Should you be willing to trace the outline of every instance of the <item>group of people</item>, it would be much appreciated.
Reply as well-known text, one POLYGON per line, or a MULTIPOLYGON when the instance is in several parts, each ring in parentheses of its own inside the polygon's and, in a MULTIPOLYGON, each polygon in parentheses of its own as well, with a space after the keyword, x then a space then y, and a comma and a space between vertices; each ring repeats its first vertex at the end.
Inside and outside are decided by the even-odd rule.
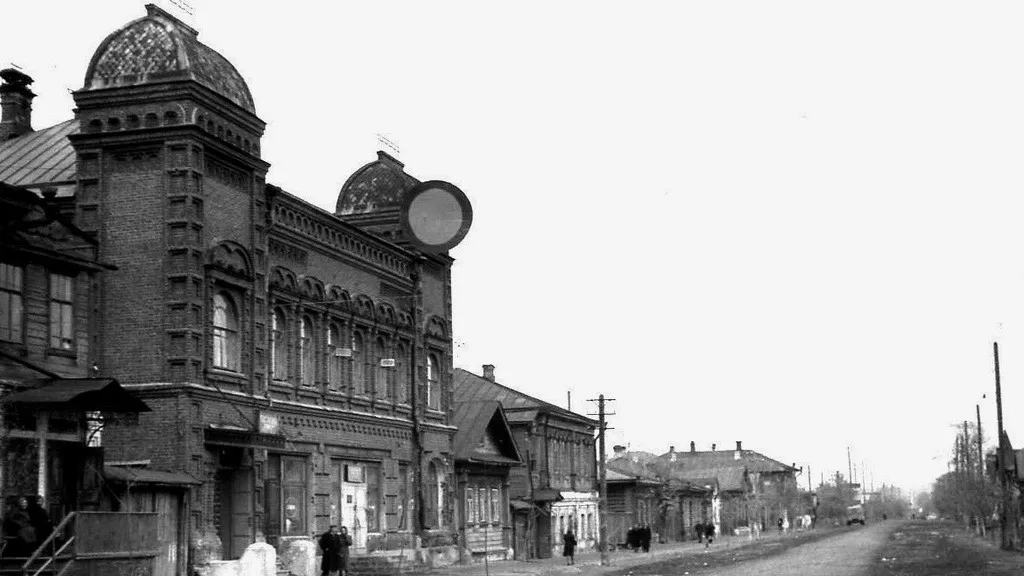
POLYGON ((641 525, 635 525, 627 531, 626 542, 627 548, 639 552, 650 552, 652 533, 651 529, 649 525, 639 526, 641 525))
POLYGON ((322 552, 321 571, 323 576, 348 576, 348 569, 349 549, 352 544, 352 540, 345 526, 331 525, 328 531, 322 535, 319 541, 319 546, 322 552))
POLYGON ((714 524, 710 522, 706 523, 698 523, 693 527, 699 543, 702 542, 705 544, 705 549, 708 549, 713 542, 716 529, 714 524))
POLYGON ((49 537, 53 530, 53 525, 44 506, 44 500, 42 496, 20 496, 8 510, 3 521, 3 533, 6 544, 3 548, 3 555, 7 557, 24 557, 31 556, 40 545, 49 537))

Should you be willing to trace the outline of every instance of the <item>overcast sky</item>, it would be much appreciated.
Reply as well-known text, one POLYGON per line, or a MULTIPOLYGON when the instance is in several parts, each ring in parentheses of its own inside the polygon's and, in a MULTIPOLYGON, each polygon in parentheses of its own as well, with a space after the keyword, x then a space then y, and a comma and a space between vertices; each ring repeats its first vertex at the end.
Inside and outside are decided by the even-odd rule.
MULTIPOLYGON (((574 411, 590 412, 583 400, 602 393, 613 398, 610 442, 663 454, 669 445, 732 448, 736 440, 779 460, 811 467, 813 479, 847 469, 846 446, 874 482, 921 488, 947 469, 957 422, 973 418, 979 401, 987 436, 996 438, 992 341, 1001 342, 1005 424, 1016 445, 1024 447, 1024 178, 1021 169, 1024 152, 1024 5, 1019 2, 581 2, 273 2, 191 0, 201 40, 230 59, 249 83, 259 116, 267 123, 262 156, 272 164, 267 180, 331 212, 345 178, 376 155, 378 132, 398 144, 407 172, 421 179, 447 179, 464 189, 474 205, 474 226, 454 255, 456 365, 477 373, 485 362, 494 364, 500 382, 563 406, 571 390, 574 411)), ((35 78, 34 127, 41 128, 68 118, 94 49, 109 32, 146 13, 140 1, 106 0, 99 2, 19 2, 6 7, 0 66, 13 62, 35 78)))

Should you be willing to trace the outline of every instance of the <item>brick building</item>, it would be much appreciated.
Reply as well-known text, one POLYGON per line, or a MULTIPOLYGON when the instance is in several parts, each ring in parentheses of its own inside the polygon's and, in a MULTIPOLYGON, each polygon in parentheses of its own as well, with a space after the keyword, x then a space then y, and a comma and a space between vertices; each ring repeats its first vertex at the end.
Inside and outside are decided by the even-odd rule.
POLYGON ((92 287, 99 320, 96 345, 88 351, 102 377, 115 378, 153 409, 140 417, 138 428, 108 426, 102 437, 107 458, 190 474, 202 483, 189 492, 190 543, 195 562, 214 554, 236 559, 247 545, 263 537, 284 551, 337 523, 350 527, 357 553, 410 546, 415 536, 436 545, 452 542, 453 528, 451 257, 412 249, 399 223, 399 206, 416 181, 396 159, 382 153, 347 179, 333 214, 264 181, 270 164, 259 155, 264 127, 244 79, 225 58, 198 40, 198 32, 152 4, 144 16, 114 31, 97 47, 75 98, 74 118, 43 130, 3 131, 14 137, 0 145, 0 180, 33 189, 56 187, 77 227, 97 244, 98 257, 118 268, 92 287), (54 169, 44 174, 28 169, 43 159, 54 169))
POLYGON ((492 401, 500 402, 506 414, 526 466, 512 468, 510 475, 511 504, 516 513, 513 520, 514 546, 517 558, 544 558, 561 549, 563 533, 572 526, 581 550, 596 547, 598 538, 598 497, 596 475, 595 433, 598 422, 495 382, 493 365, 484 365, 484 376, 479 376, 462 369, 455 369, 454 393, 457 402, 492 401))

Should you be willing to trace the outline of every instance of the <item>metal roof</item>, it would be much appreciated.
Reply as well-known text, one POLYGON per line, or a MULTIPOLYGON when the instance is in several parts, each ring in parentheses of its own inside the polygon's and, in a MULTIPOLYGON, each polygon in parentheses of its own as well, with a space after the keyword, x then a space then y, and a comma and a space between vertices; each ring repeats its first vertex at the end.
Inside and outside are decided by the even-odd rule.
POLYGON ((510 421, 522 421, 514 415, 519 410, 534 410, 547 413, 596 427, 598 422, 592 419, 528 395, 477 375, 460 368, 456 368, 454 378, 454 392, 456 401, 482 401, 487 400, 500 402, 508 415, 510 421))
POLYGON ((462 460, 506 464, 520 464, 521 460, 515 441, 504 417, 501 404, 495 401, 479 401, 475 402, 454 402, 453 424, 458 428, 453 439, 452 450, 455 460, 462 460), (487 432, 489 428, 494 433, 496 442, 504 454, 500 455, 479 453, 475 448, 487 432))
POLYGON ((35 186, 49 184, 71 183, 76 179, 77 171, 76 154, 68 138, 70 134, 78 132, 79 124, 78 119, 72 119, 44 129, 25 134, 0 144, 0 181, 14 186, 35 186))
POLYGON ((69 407, 78 411, 95 411, 121 413, 150 412, 150 408, 133 394, 121 387, 117 380, 110 378, 82 378, 80 379, 57 379, 45 381, 42 385, 0 397, 0 402, 47 407, 69 407))

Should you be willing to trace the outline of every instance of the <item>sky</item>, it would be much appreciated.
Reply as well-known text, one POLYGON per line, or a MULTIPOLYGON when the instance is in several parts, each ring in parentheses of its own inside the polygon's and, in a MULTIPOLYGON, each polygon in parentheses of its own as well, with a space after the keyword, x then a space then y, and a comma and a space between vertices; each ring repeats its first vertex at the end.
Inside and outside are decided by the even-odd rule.
MULTIPOLYGON (((847 470, 847 446, 866 483, 920 489, 947 470, 958 422, 973 420, 979 403, 986 437, 996 439, 992 342, 1000 342, 1005 427, 1013 441, 1024 447, 1024 280, 1024 66, 1023 3, 981 1, 611 2, 242 2, 189 0, 200 40, 229 58, 246 80, 267 130, 261 144, 270 182, 332 212, 342 183, 379 150, 378 133, 395 143, 410 175, 453 182, 471 198, 475 220, 467 238, 453 250, 455 365, 479 374, 482 364, 495 364, 498 381, 545 400, 588 414, 597 395, 611 397, 608 442, 657 453, 690 447, 732 449, 736 443, 803 468, 802 483, 847 470)), ((69 118, 92 53, 107 34, 146 12, 140 1, 38 1, 6 6, 0 65, 16 64, 36 80, 33 124, 40 129, 69 118)))

